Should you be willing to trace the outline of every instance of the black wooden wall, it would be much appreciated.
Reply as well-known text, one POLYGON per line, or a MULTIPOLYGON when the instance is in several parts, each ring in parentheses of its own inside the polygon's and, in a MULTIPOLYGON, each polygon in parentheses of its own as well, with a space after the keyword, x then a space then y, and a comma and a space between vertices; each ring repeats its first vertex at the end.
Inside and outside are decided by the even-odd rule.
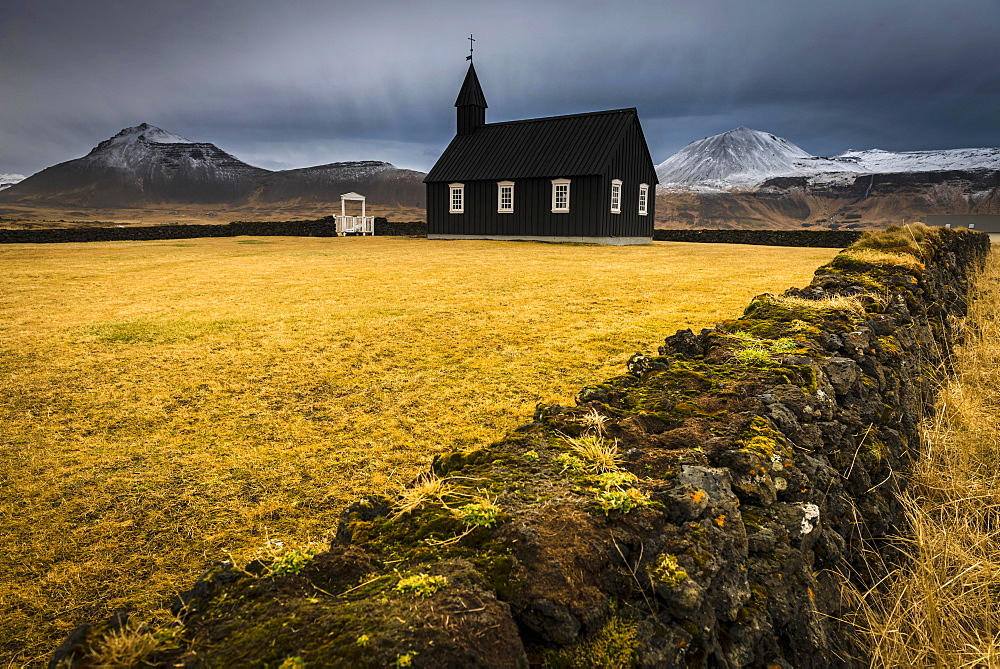
POLYGON ((629 126, 607 168, 604 211, 610 212, 611 179, 622 179, 622 205, 620 214, 608 214, 607 236, 626 237, 652 237, 655 214, 655 202, 656 176, 639 123, 636 121, 629 126), (646 183, 648 187, 647 196, 647 215, 641 217, 638 213, 639 183, 646 183))
POLYGON ((617 148, 609 158, 605 174, 584 176, 551 175, 544 178, 528 178, 514 179, 514 213, 497 213, 497 180, 479 181, 461 181, 465 188, 464 214, 449 214, 449 183, 427 183, 428 234, 523 236, 652 237, 655 214, 655 174, 638 121, 634 121, 624 132, 617 148), (571 178, 569 213, 551 213, 552 182, 556 178, 571 178), (610 214, 611 181, 616 178, 623 180, 621 214, 610 214), (648 185, 648 215, 638 216, 638 191, 640 182, 648 185))
POLYGON ((603 234, 600 185, 601 178, 596 176, 571 177, 570 196, 570 211, 566 213, 551 213, 551 178, 522 179, 514 181, 514 213, 497 213, 497 181, 463 181, 465 188, 464 214, 449 214, 449 184, 428 183, 428 234, 504 235, 509 236, 598 236, 603 234))

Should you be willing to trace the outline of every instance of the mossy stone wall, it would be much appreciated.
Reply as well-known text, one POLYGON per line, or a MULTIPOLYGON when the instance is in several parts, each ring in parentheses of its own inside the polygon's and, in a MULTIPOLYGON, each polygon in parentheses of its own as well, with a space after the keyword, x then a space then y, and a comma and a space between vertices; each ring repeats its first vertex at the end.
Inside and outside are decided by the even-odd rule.
MULTIPOLYGON (((344 510, 334 543, 292 573, 272 565, 219 563, 175 602, 184 630, 146 660, 157 666, 560 667, 758 667, 867 666, 863 648, 854 646, 842 585, 875 583, 900 560, 893 538, 908 533, 897 493, 906 485, 903 473, 920 448, 919 428, 954 340, 952 319, 965 314, 968 284, 990 249, 987 236, 966 231, 917 229, 912 245, 898 231, 865 240, 819 270, 809 287, 755 298, 742 317, 701 332, 681 331, 667 339, 656 355, 634 355, 622 376, 582 389, 574 406, 539 406, 531 421, 497 444, 437 458, 429 471, 398 498, 366 497, 344 510)), ((53 663, 83 666, 87 652, 122 621, 117 619, 75 632, 57 652, 53 663)))

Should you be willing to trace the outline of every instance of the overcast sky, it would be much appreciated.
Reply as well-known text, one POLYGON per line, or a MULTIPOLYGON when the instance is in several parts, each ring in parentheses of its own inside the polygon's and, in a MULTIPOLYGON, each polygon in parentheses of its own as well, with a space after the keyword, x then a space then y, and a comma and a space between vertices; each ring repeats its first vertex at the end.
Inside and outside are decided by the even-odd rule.
POLYGON ((488 122, 636 106, 655 162, 661 162, 687 143, 743 125, 777 134, 816 155, 832 155, 851 148, 904 150, 1000 145, 1000 0, 686 0, 578 2, 555 0, 434 1, 326 0, 4 0, 0 5, 0 172, 31 174, 54 163, 78 157, 122 128, 147 122, 196 141, 210 141, 247 162, 274 170, 369 158, 427 171, 455 132, 454 103, 467 66, 468 34, 475 34, 475 64, 489 104, 488 122))

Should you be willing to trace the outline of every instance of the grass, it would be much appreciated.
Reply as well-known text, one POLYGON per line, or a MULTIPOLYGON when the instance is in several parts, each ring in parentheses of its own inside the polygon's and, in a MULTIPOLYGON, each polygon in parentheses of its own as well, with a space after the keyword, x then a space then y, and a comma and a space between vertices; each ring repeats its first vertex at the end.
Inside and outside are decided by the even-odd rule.
POLYGON ((1000 665, 1000 486, 1000 424, 996 421, 1000 404, 1000 253, 994 251, 978 285, 965 329, 966 342, 954 352, 954 374, 946 381, 937 401, 936 417, 925 425, 922 455, 911 473, 912 482, 903 500, 914 532, 904 541, 912 561, 892 574, 876 589, 862 594, 858 625, 871 652, 874 667, 983 667, 1000 665))
POLYGON ((242 244, 243 239, 205 239, 176 244, 145 242, 0 246, 0 534, 0 655, 12 666, 43 661, 63 636, 80 622, 101 620, 117 609, 134 610, 137 621, 159 627, 158 609, 213 561, 231 556, 239 562, 328 537, 342 508, 365 493, 393 493, 423 470, 437 452, 484 446, 528 419, 538 401, 569 403, 581 386, 622 373, 626 359, 636 351, 652 351, 679 327, 702 328, 740 313, 753 295, 807 283, 815 267, 831 259, 833 250, 666 243, 622 248, 477 241, 457 242, 383 238, 326 239, 268 238, 273 244, 242 244))
POLYGON ((863 316, 866 312, 863 302, 857 296, 841 296, 825 297, 817 300, 788 296, 772 296, 773 300, 779 304, 792 309, 801 308, 816 310, 840 310, 863 316))
POLYGON ((601 437, 590 435, 586 435, 578 438, 563 437, 569 445, 573 454, 584 463, 585 468, 599 473, 617 470, 620 457, 617 440, 608 440, 601 437))
POLYGON ((93 667, 124 667, 143 666, 143 659, 153 652, 171 647, 173 639, 169 635, 170 631, 151 631, 141 624, 126 623, 122 628, 116 631, 109 632, 91 652, 95 658, 93 667))

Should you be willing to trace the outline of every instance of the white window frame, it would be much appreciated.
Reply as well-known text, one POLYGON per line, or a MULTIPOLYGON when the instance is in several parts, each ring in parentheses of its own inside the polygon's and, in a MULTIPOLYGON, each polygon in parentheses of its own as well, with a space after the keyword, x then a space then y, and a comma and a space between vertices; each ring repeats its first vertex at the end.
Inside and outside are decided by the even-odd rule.
POLYGON ((638 214, 641 216, 648 216, 648 205, 649 189, 648 184, 642 183, 639 187, 638 214))
POLYGON ((613 179, 611 182, 611 193, 610 200, 611 204, 610 208, 610 212, 614 214, 621 214, 622 187, 623 183, 621 179, 613 179))
POLYGON ((552 213, 569 213, 570 209, 570 189, 571 179, 551 179, 552 187, 552 213), (565 186, 566 195, 565 206, 563 207, 557 207, 557 186, 565 186))
POLYGON ((498 187, 497 194, 497 209, 498 213, 514 213, 514 181, 500 181, 496 183, 498 187), (504 189, 509 189, 510 199, 509 205, 505 207, 503 201, 504 189))
POLYGON ((449 186, 449 213, 454 214, 459 214, 464 213, 464 183, 451 183, 449 186))

